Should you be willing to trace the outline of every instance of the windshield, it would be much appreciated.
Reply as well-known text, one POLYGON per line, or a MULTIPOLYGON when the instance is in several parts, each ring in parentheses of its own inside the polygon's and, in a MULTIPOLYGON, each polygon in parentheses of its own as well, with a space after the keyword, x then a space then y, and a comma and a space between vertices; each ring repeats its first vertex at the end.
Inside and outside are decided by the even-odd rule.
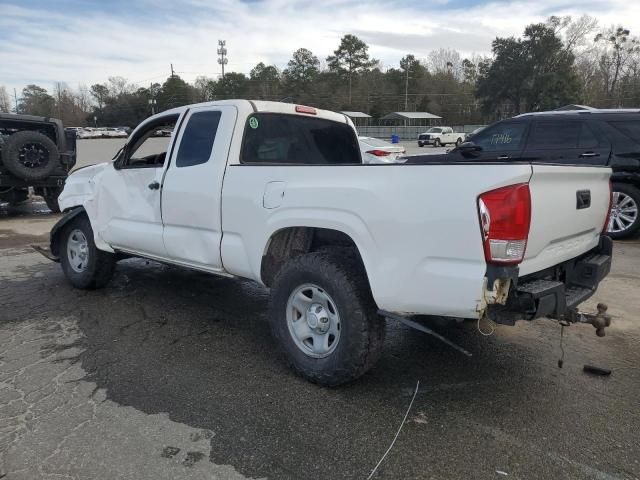
POLYGON ((426 131, 428 132, 425 133, 440 133, 442 132, 442 128, 437 127, 433 127, 426 131))

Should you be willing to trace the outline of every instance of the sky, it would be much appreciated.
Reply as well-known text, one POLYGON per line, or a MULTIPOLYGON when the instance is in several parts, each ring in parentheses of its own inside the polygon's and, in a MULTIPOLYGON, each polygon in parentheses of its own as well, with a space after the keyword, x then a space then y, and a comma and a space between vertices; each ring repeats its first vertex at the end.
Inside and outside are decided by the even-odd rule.
POLYGON ((336 49, 342 36, 348 33, 355 34, 368 44, 371 56, 380 60, 385 68, 397 66, 401 57, 409 52, 422 59, 433 49, 454 48, 466 56, 474 54, 490 54, 491 42, 496 36, 520 36, 526 24, 543 21, 550 15, 571 15, 576 18, 585 13, 596 17, 602 26, 623 25, 633 34, 640 35, 640 0, 266 0, 0 0, 0 83, 11 92, 33 82, 51 90, 54 82, 64 82, 71 87, 105 82, 109 76, 121 76, 140 86, 163 81, 170 73, 170 63, 180 76, 190 82, 200 75, 217 78, 220 73, 216 52, 218 39, 226 40, 228 55, 227 71, 249 72, 260 60, 284 69, 293 51, 301 47, 310 48, 322 61, 336 49))

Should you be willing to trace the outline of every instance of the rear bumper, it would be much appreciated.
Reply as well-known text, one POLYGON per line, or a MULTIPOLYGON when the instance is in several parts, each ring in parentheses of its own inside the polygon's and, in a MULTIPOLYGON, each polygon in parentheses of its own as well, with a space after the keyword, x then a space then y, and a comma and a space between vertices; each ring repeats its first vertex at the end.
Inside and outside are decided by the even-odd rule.
POLYGON ((517 320, 523 319, 530 320, 543 317, 562 318, 571 310, 592 296, 595 292, 599 284, 610 272, 612 257, 612 239, 602 235, 598 247, 580 256, 540 272, 518 278, 517 273, 508 275, 512 280, 512 285, 505 305, 488 305, 487 310, 488 316, 497 323, 512 324, 517 320))

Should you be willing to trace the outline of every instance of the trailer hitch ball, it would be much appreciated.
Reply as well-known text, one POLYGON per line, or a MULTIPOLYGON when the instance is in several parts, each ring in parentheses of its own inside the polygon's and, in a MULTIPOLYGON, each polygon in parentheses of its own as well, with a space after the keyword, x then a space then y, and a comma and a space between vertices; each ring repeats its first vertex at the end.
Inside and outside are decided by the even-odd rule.
POLYGON ((605 328, 611 326, 611 317, 607 313, 608 306, 602 302, 597 305, 597 311, 598 313, 594 316, 589 316, 587 322, 592 324, 596 330, 596 335, 600 337, 605 337, 605 328))

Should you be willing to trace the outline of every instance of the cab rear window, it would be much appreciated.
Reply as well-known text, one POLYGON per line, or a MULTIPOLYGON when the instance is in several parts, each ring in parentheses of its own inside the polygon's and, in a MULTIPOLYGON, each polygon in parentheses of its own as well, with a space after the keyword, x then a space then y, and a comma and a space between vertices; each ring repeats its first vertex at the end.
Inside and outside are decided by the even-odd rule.
POLYGON ((361 164, 361 156, 355 132, 349 125, 324 119, 299 115, 268 113, 255 113, 248 118, 243 140, 241 155, 241 164, 329 165, 361 164))

